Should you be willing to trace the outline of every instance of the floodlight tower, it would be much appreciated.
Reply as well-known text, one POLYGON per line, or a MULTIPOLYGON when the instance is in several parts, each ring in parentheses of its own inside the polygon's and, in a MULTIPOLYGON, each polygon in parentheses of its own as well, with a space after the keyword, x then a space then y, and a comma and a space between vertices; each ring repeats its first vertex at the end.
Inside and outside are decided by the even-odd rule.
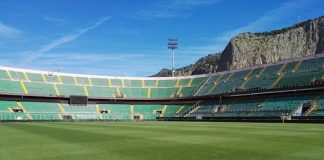
POLYGON ((174 38, 169 38, 168 41, 168 49, 171 49, 172 61, 172 77, 176 76, 175 75, 175 61, 174 59, 175 49, 178 49, 178 39, 174 38))

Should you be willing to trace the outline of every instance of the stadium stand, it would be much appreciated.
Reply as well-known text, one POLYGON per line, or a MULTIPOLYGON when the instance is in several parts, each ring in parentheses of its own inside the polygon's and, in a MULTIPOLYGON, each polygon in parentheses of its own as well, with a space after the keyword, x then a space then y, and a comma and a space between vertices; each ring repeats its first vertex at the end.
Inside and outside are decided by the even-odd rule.
POLYGON ((19 95, 23 96, 30 95, 35 96, 68 97, 72 95, 78 95, 96 99, 114 99, 117 101, 121 99, 138 100, 144 101, 169 99, 171 101, 166 104, 150 104, 146 103, 140 104, 99 104, 93 103, 82 106, 77 106, 58 101, 54 103, 45 101, 33 102, 29 102, 22 100, 5 100, 3 97, 0 102, 0 120, 61 120, 74 119, 83 120, 87 119, 106 120, 151 120, 160 117, 177 117, 182 116, 193 117, 279 117, 283 115, 315 117, 318 116, 324 116, 324 97, 322 93, 315 93, 308 95, 266 96, 247 99, 228 98, 223 101, 219 98, 242 93, 249 94, 256 92, 281 90, 286 87, 297 87, 318 84, 322 84, 324 79, 324 53, 314 56, 303 57, 293 60, 289 60, 242 69, 195 76, 173 77, 116 77, 85 75, 37 71, 11 68, 4 67, 0 67, 0 93, 6 95, 19 95), (214 102, 203 102, 194 101, 190 104, 172 104, 173 99, 187 98, 188 99, 214 96, 214 102))

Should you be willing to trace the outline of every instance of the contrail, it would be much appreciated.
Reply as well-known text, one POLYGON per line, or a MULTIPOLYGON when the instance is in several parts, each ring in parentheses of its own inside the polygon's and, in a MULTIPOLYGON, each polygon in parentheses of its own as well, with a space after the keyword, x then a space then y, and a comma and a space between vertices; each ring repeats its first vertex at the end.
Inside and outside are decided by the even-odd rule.
POLYGON ((98 27, 111 18, 112 17, 104 17, 99 20, 93 25, 86 28, 80 29, 78 29, 78 32, 73 34, 69 34, 56 39, 49 43, 43 46, 37 50, 33 52, 29 52, 33 54, 32 55, 26 59, 25 63, 31 62, 32 61, 38 58, 48 52, 62 45, 70 42, 78 38, 84 34, 98 27))

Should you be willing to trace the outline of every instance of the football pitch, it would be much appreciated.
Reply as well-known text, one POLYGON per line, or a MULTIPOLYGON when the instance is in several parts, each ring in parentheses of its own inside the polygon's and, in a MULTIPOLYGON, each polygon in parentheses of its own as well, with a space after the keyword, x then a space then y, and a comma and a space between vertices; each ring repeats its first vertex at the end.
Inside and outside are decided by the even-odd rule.
POLYGON ((324 125, 318 124, 282 124, 260 123, 230 123, 200 122, 90 122, 68 123, 40 122, 31 122, 27 123, 0 123, 0 160, 7 160, 97 160, 177 160, 175 159, 184 160, 238 160, 242 159, 257 160, 323 160, 324 154, 324 125))

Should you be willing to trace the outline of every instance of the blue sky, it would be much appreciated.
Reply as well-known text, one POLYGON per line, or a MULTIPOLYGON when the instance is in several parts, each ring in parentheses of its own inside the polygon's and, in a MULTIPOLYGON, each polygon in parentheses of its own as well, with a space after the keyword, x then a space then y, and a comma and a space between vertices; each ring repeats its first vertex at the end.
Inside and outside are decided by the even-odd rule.
POLYGON ((35 0, 31 1, 19 0, 0 0, 0 66, 14 67, 32 69, 65 72, 119 76, 148 76, 158 72, 161 68, 170 68, 170 53, 167 49, 166 43, 168 38, 176 36, 179 40, 179 48, 176 52, 176 67, 182 67, 195 62, 199 58, 206 55, 222 51, 230 38, 242 32, 254 32, 267 31, 289 26, 299 21, 315 18, 324 14, 324 0, 160 0, 77 0, 35 0))

